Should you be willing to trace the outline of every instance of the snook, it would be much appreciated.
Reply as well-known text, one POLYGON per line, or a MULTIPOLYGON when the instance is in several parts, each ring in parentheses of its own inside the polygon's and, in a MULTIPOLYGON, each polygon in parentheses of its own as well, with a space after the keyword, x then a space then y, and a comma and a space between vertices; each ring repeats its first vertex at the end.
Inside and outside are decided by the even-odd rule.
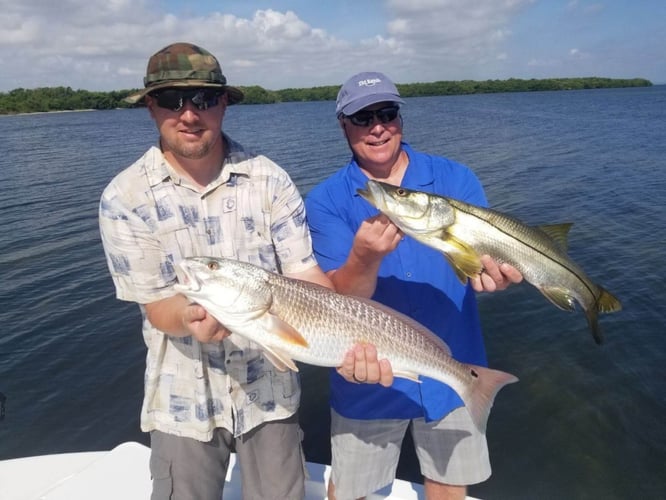
POLYGON ((439 195, 399 187, 369 179, 366 190, 358 190, 359 194, 388 217, 406 234, 425 244, 442 252, 462 283, 482 272, 480 256, 487 254, 497 261, 509 263, 521 272, 525 280, 533 285, 556 306, 567 311, 574 311, 576 300, 585 311, 588 324, 594 339, 599 345, 602 341, 602 335, 598 323, 598 313, 618 311, 622 308, 620 302, 606 290, 591 281, 583 271, 567 254, 567 234, 572 224, 565 224, 531 227, 510 216, 439 195))
POLYGON ((273 273, 251 264, 222 258, 192 257, 180 262, 178 291, 202 306, 234 334, 242 335, 261 346, 269 360, 280 370, 299 370, 293 360, 320 366, 333 367, 341 366, 346 352, 359 342, 376 345, 378 357, 390 360, 395 376, 416 380, 422 375, 441 381, 458 393, 478 428, 485 432, 488 415, 497 392, 506 384, 518 381, 513 375, 492 369, 460 363, 451 357, 450 349, 440 338, 415 321, 376 302, 339 294, 318 285, 273 273))

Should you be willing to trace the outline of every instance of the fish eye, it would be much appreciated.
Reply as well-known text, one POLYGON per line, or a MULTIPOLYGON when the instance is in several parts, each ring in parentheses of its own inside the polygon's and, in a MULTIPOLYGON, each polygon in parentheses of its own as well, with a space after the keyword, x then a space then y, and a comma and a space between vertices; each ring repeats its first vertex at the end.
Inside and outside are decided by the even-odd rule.
POLYGON ((209 261, 207 264, 207 268, 212 271, 215 271, 219 269, 219 264, 215 261, 209 261))
POLYGON ((403 196, 407 195, 407 194, 406 190, 402 188, 398 188, 396 191, 396 192, 399 196, 403 196))

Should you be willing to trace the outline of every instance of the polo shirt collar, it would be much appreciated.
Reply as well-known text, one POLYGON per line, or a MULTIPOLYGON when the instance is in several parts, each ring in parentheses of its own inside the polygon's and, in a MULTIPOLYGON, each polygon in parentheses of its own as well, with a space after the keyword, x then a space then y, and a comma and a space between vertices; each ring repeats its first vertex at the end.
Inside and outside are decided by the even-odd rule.
MULTIPOLYGON (((409 187, 415 189, 425 188, 434 184, 434 175, 432 162, 426 161, 422 154, 417 152, 407 143, 403 141, 401 144, 402 148, 407 154, 409 158, 409 164, 401 185, 404 187, 409 187), (420 164, 418 168, 412 168, 417 162, 420 164)), ((350 186, 355 196, 359 196, 356 190, 360 188, 365 188, 368 179, 359 166, 353 157, 350 163, 351 170, 349 178, 350 180, 350 186)))

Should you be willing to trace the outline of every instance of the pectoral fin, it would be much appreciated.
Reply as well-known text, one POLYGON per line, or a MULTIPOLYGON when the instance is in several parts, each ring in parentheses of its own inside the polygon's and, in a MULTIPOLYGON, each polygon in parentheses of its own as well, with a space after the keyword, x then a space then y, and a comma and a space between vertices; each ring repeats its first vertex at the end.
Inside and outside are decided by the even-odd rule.
POLYGON ((264 326, 267 332, 275 335, 285 342, 291 344, 298 345, 304 347, 308 347, 308 343, 304 337, 294 328, 289 324, 274 314, 266 313, 264 319, 264 326))
POLYGON ((462 284, 466 284, 468 278, 477 276, 481 271, 483 267, 476 251, 469 245, 463 241, 456 238, 449 234, 442 239, 440 249, 444 254, 447 260, 452 267, 456 275, 462 284))
POLYGON ((278 371, 284 372, 290 369, 294 371, 298 372, 299 370, 297 366, 292 359, 288 354, 284 353, 277 348, 273 347, 262 346, 264 351, 264 355, 278 371))
MULTIPOLYGON (((276 337, 275 343, 281 342, 300 346, 304 347, 308 347, 308 343, 300 333, 290 325, 277 316, 267 311, 259 320, 264 331, 276 337)), ((264 352, 265 357, 274 365, 276 369, 283 372, 289 369, 296 371, 300 371, 290 355, 282 349, 269 341, 265 343, 259 343, 264 352)))

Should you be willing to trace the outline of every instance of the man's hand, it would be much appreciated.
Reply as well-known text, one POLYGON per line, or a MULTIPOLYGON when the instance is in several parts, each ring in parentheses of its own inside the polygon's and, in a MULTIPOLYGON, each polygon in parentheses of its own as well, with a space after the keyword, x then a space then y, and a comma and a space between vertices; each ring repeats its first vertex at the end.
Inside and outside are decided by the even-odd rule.
POLYGON ((204 343, 221 341, 231 333, 223 326, 199 304, 193 303, 182 294, 177 294, 170 297, 150 303, 144 305, 147 317, 153 326, 169 335, 178 337, 191 336, 204 343))
POLYGON ((378 214, 367 219, 362 222, 354 238, 352 251, 360 261, 375 261, 382 258, 396 248, 403 236, 402 232, 383 214, 378 214))
POLYGON ((382 213, 367 219, 362 222, 354 237, 351 251, 345 263, 340 268, 327 272, 336 290, 339 293, 369 298, 373 295, 376 287, 378 271, 383 258, 397 247, 403 236, 402 232, 382 213))
POLYGON ((522 274, 514 267, 506 263, 499 265, 488 255, 481 256, 481 262, 483 266, 483 271, 477 277, 469 278, 473 289, 478 292, 491 292, 503 290, 513 283, 520 283, 523 278, 522 274))
POLYGON ((222 325, 200 305, 194 303, 188 305, 183 312, 183 325, 188 332, 199 341, 203 343, 216 342, 220 342, 225 338, 229 336, 231 332, 222 325))
POLYGON ((337 368, 338 373, 349 382, 354 383, 363 383, 374 384, 378 383, 385 387, 391 386, 393 382, 393 374, 391 366, 387 359, 378 360, 375 346, 367 344, 357 344, 351 350, 346 353, 342 366, 337 368))

